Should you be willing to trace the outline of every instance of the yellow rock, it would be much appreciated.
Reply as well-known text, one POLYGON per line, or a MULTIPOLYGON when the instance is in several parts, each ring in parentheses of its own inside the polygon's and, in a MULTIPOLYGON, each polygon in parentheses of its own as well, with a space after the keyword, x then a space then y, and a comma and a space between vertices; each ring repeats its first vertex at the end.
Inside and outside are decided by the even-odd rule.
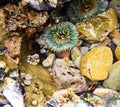
POLYGON ((119 43, 116 48, 115 51, 115 55, 118 60, 120 60, 120 43, 119 43))
POLYGON ((113 58, 111 49, 108 47, 102 46, 98 46, 100 47, 96 47, 94 48, 89 52, 82 57, 80 65, 80 68, 82 75, 87 77, 91 80, 96 81, 103 80, 107 78, 109 70, 113 62, 113 58))
POLYGON ((109 72, 109 75, 107 79, 103 82, 103 86, 106 88, 108 88, 116 90, 120 90, 120 60, 116 62, 115 62, 112 66, 109 72))
POLYGON ((100 14, 99 14, 96 16, 85 22, 81 22, 76 24, 76 27, 80 34, 80 38, 81 38, 87 41, 88 42, 103 42, 101 41, 105 40, 106 36, 112 31, 116 28, 117 24, 117 18, 115 12, 111 7, 109 10, 100 14))

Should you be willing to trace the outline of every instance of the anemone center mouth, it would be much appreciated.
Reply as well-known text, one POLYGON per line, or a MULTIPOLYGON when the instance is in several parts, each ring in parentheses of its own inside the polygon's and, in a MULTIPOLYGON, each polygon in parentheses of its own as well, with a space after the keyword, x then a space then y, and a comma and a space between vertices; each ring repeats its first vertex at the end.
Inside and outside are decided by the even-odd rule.
POLYGON ((58 38, 64 40, 62 39, 69 38, 69 30, 67 28, 67 30, 59 32, 56 33, 56 34, 58 38))
POLYGON ((82 7, 83 11, 87 12, 91 10, 92 9, 92 5, 88 3, 85 3, 82 7))

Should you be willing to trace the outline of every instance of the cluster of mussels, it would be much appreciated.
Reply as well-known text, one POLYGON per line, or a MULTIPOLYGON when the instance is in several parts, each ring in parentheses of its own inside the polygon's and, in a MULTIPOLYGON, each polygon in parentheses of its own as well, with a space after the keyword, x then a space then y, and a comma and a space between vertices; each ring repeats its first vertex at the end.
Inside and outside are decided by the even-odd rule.
POLYGON ((0 0, 0 69, 0 107, 120 107, 120 0, 0 0))

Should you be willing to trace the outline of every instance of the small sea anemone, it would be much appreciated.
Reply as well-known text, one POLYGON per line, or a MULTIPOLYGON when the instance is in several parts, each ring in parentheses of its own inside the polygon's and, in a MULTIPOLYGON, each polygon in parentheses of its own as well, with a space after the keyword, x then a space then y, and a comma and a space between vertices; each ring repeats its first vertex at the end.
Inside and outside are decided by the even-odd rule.
POLYGON ((69 19, 72 23, 75 23, 88 20, 89 19, 92 17, 97 15, 98 14, 103 12, 107 9, 108 5, 108 0, 72 0, 72 1, 68 3, 66 12, 69 19))
POLYGON ((70 49, 76 45, 78 41, 78 33, 75 27, 72 23, 68 22, 62 22, 56 25, 51 26, 49 29, 47 29, 43 35, 43 38, 50 49, 50 50, 54 52, 58 52, 67 51, 65 50, 70 49))

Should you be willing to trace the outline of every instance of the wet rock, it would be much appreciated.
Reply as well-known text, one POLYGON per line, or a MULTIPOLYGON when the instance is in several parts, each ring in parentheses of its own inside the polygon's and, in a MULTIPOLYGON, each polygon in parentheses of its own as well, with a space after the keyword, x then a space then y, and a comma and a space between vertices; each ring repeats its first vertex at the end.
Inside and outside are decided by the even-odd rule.
POLYGON ((118 45, 119 42, 120 44, 120 39, 116 38, 112 38, 112 42, 116 45, 118 45))
POLYGON ((80 47, 80 48, 82 56, 83 55, 84 55, 88 52, 89 48, 87 46, 84 46, 80 47))
POLYGON ((73 61, 80 56, 81 56, 81 53, 79 48, 78 47, 74 47, 71 51, 71 57, 73 61))
POLYGON ((20 74, 19 73, 19 69, 15 69, 11 70, 11 71, 9 76, 12 78, 18 78, 20 74))
POLYGON ((120 60, 120 42, 115 49, 115 55, 118 60, 120 60))
POLYGON ((80 69, 83 76, 85 76, 94 81, 103 80, 107 78, 109 70, 113 62, 112 50, 111 52, 110 48, 104 46, 100 46, 98 47, 93 48, 90 52, 89 52, 82 57, 80 64, 80 69))
POLYGON ((120 39, 120 33, 118 29, 116 29, 109 34, 111 37, 112 37, 120 39))
POLYGON ((88 42, 92 43, 97 42, 101 42, 105 39, 108 34, 116 28, 117 24, 117 18, 114 10, 112 9, 111 9, 107 10, 107 11, 97 15, 98 16, 96 16, 85 22, 81 22, 76 24, 76 28, 77 28, 80 34, 80 38, 81 38, 87 41, 88 42))
POLYGON ((54 65, 65 66, 71 67, 69 66, 75 67, 74 63, 70 60, 65 61, 64 59, 55 58, 57 59, 54 61, 54 65))
POLYGON ((116 90, 120 90, 120 81, 119 83, 120 79, 120 61, 117 61, 117 62, 113 64, 110 70, 108 78, 104 81, 103 85, 104 87, 116 90))
POLYGON ((17 64, 19 63, 20 53, 22 39, 22 35, 21 37, 19 36, 13 36, 15 37, 11 37, 7 38, 4 42, 4 44, 7 48, 7 52, 6 50, 5 56, 11 61, 12 61, 17 64))
POLYGON ((76 67, 80 69, 80 65, 81 57, 80 55, 78 58, 76 58, 73 62, 76 67))
POLYGON ((119 98, 120 96, 118 92, 114 90, 106 88, 96 88, 93 93, 100 97, 105 99, 109 97, 107 96, 111 97, 114 97, 119 98))
POLYGON ((44 67, 48 67, 52 66, 53 62, 55 59, 55 54, 51 54, 44 60, 43 60, 42 64, 44 67))
POLYGON ((75 47, 71 50, 71 57, 73 62, 77 68, 81 67, 78 65, 80 65, 79 61, 80 62, 82 54, 81 53, 79 48, 75 47))
POLYGON ((55 63, 53 66, 51 74, 53 79, 58 85, 63 87, 64 88, 72 87, 75 91, 76 92, 82 92, 84 89, 84 92, 87 88, 87 86, 85 78, 82 76, 81 77, 80 70, 76 69, 71 66, 69 66, 62 64, 64 65, 59 65, 59 63, 55 63))

